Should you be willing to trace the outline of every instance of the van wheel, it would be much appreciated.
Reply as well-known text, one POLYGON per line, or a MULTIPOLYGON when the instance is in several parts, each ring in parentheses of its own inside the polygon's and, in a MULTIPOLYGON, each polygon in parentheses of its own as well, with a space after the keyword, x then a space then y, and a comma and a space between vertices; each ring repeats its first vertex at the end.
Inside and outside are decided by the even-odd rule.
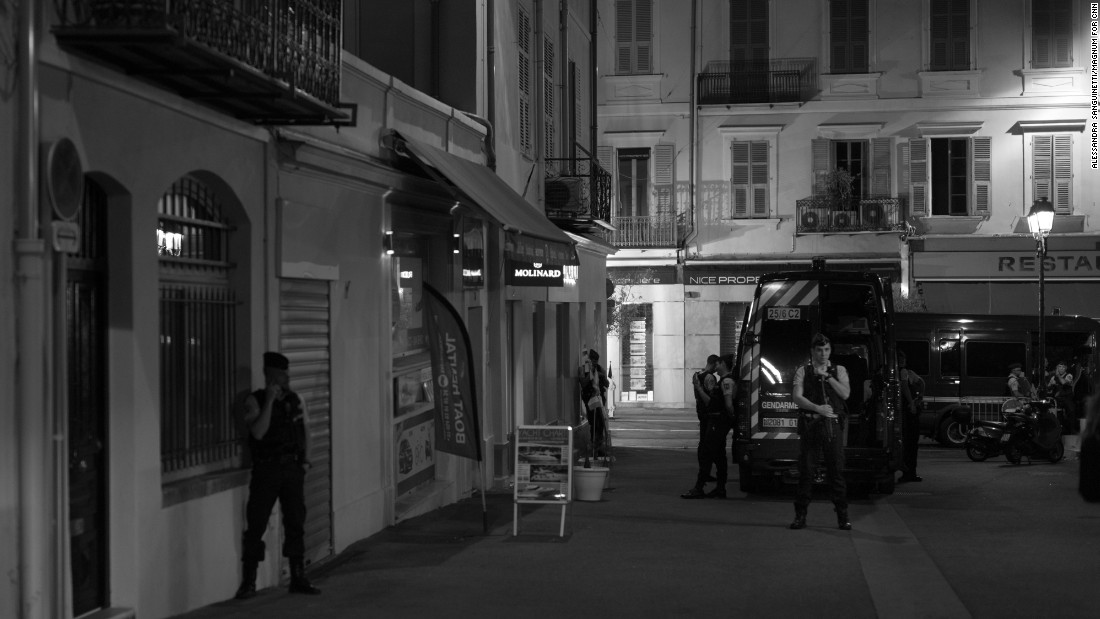
POLYGON ((949 447, 963 447, 966 442, 967 427, 950 417, 945 417, 941 422, 938 429, 936 440, 943 445, 949 447))

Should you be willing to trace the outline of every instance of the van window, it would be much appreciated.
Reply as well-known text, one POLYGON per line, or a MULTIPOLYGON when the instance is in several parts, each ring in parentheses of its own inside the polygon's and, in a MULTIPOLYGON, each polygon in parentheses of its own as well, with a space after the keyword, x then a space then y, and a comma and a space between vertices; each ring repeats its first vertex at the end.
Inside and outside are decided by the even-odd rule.
POLYGON ((966 343, 966 375, 970 377, 983 377, 992 378, 1007 377, 1008 373, 1007 365, 1014 362, 1024 363, 1026 359, 1026 348, 1023 342, 996 342, 971 340, 966 343))
POLYGON ((904 352, 906 356, 906 365, 908 369, 922 376, 928 376, 930 364, 929 355, 930 346, 927 341, 915 341, 897 340, 896 347, 899 352, 904 352))
POLYGON ((797 368, 810 361, 809 343, 813 335, 812 323, 807 315, 802 318, 794 320, 773 320, 765 319, 762 326, 760 348, 760 388, 766 393, 790 393, 792 379, 797 368))
POLYGON ((961 354, 959 332, 940 332, 937 341, 937 347, 940 359, 940 373, 941 377, 959 377, 961 368, 961 354))

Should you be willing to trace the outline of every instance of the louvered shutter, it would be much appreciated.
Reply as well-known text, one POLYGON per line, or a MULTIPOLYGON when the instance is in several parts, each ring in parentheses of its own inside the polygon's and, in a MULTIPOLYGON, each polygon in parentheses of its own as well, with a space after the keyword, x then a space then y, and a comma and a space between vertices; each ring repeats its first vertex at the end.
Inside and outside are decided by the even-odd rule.
POLYGON ((1035 200, 1046 198, 1054 203, 1051 191, 1053 179, 1052 160, 1052 148, 1053 140, 1051 135, 1034 135, 1032 139, 1033 195, 1035 200))
POLYGON ((730 0, 730 26, 731 30, 730 47, 731 62, 735 65, 751 61, 767 61, 769 54, 768 0, 730 0))
POLYGON ((1072 134, 1058 134, 1053 137, 1053 197, 1052 201, 1055 206, 1056 213, 1068 215, 1073 213, 1072 188, 1072 134))
POLYGON ((652 38, 653 34, 652 0, 635 0, 635 65, 634 72, 640 74, 649 74, 653 72, 652 59, 652 38))
POLYGON ((1072 67, 1072 0, 1049 0, 1045 1, 1035 0, 1032 9, 1032 68, 1072 67))
POLYGON ((554 158, 556 151, 555 98, 555 53, 553 39, 547 36, 544 41, 544 49, 543 66, 544 70, 543 81, 543 99, 544 147, 543 151, 546 158, 554 158))
POLYGON ((655 163, 655 168, 654 185, 671 185, 674 181, 674 145, 670 144, 657 144, 654 149, 655 163))
POLYGON ((573 93, 573 108, 574 138, 575 144, 570 147, 574 157, 581 158, 581 152, 577 145, 587 145, 584 117, 585 117, 584 94, 584 81, 577 70, 577 65, 575 61, 570 61, 573 93))
POLYGON ((764 141, 750 142, 752 198, 752 217, 767 217, 769 213, 767 182, 768 184, 768 143, 764 141))
POLYGON ((519 90, 519 148, 524 155, 532 155, 532 123, 531 44, 531 23, 530 16, 524 8, 519 7, 517 23, 517 46, 519 51, 518 66, 519 90))
POLYGON ((969 70, 969 56, 970 0, 932 0, 931 5, 930 34, 930 70, 969 70))
POLYGON ((1072 6, 1070 0, 1062 0, 1055 3, 1057 7, 1052 18, 1052 67, 1069 67, 1073 65, 1072 53, 1073 31, 1072 6))
POLYGON ((850 61, 848 67, 850 73, 866 73, 869 69, 869 0, 850 0, 849 38, 850 42, 850 61))
POLYGON ((614 177, 614 170, 613 166, 614 162, 614 148, 610 146, 599 146, 597 149, 597 158, 601 166, 607 172, 614 177))
POLYGON ((632 61, 634 38, 634 0, 616 0, 615 4, 616 60, 616 74, 632 74, 633 65, 632 61))
POLYGON ((930 144, 928 138, 910 139, 908 156, 909 162, 909 193, 910 213, 915 216, 927 216, 929 209, 929 190, 931 181, 930 176, 929 154, 930 144))
POLYGON ((823 138, 812 139, 811 145, 813 184, 813 196, 824 196, 827 192, 827 174, 834 166, 832 159, 833 153, 832 140, 823 138))
POLYGON ((896 147, 897 161, 897 194, 902 200, 908 202, 910 195, 910 181, 909 156, 910 144, 905 141, 898 143, 896 147))
POLYGON ((733 216, 743 218, 748 216, 750 212, 751 189, 750 184, 750 144, 746 142, 735 142, 731 142, 731 160, 732 164, 731 175, 731 184, 733 216))
POLYGON ((830 56, 832 73, 848 73, 851 59, 849 42, 850 34, 848 15, 849 11, 849 0, 831 0, 830 5, 830 56))
POLYGON ((971 142, 971 158, 972 200, 974 214, 986 216, 990 213, 991 195, 991 137, 972 137, 971 142))
POLYGON ((871 175, 871 197, 890 197, 890 184, 891 168, 890 157, 893 138, 872 138, 871 143, 872 164, 871 175))

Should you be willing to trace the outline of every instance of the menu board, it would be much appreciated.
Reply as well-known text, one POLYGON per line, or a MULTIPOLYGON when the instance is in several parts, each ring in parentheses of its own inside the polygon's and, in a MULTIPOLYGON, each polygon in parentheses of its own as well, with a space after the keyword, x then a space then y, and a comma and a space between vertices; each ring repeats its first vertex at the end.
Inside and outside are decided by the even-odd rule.
POLYGON ((620 338, 622 345, 621 390, 621 401, 651 401, 653 397, 653 324, 651 304, 639 304, 634 316, 628 321, 626 333, 620 338))
POLYGON ((517 429, 514 498, 516 502, 564 504, 571 500, 572 478, 572 432, 568 426, 519 426, 517 429))

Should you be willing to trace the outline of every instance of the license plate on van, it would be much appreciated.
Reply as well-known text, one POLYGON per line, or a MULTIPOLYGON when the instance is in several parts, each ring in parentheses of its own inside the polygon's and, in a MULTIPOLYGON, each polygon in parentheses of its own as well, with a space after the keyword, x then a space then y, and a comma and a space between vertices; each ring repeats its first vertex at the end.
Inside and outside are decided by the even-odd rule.
POLYGON ((797 418, 774 418, 764 417, 762 420, 763 427, 768 428, 797 428, 797 418))
POLYGON ((801 318, 800 313, 802 308, 794 307, 767 307, 767 320, 800 320, 801 318))

